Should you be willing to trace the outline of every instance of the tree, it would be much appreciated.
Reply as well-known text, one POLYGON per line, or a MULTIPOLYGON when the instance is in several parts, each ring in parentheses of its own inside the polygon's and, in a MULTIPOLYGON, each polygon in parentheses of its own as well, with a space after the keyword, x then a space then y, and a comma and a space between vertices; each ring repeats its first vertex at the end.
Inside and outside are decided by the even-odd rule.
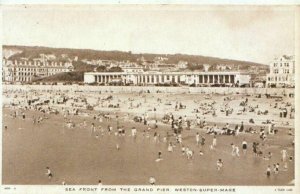
POLYGON ((197 65, 191 64, 189 63, 187 67, 189 70, 193 71, 198 70, 202 70, 203 69, 203 65, 201 64, 195 64, 197 65))
POLYGON ((123 72, 122 68, 120 67, 112 67, 106 71, 110 72, 123 72))
POLYGON ((93 71, 94 66, 92 65, 87 64, 81 61, 77 61, 72 63, 74 67, 75 71, 79 71, 88 72, 93 71))
POLYGON ((96 69, 97 72, 105 72, 107 70, 106 67, 107 66, 98 66, 96 69))

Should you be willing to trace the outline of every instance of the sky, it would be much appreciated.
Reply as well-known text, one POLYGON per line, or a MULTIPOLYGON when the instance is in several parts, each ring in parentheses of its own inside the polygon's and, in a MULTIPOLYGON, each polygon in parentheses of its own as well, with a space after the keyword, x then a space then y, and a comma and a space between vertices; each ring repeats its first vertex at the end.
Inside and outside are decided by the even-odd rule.
POLYGON ((295 54, 295 8, 291 6, 213 6, 191 5, 89 5, 7 5, 2 8, 2 44, 9 45, 42 46, 65 48, 80 48, 102 50, 111 50, 130 51, 134 53, 148 53, 171 54, 177 53, 208 56, 257 62, 267 64, 275 57, 285 54, 295 54))

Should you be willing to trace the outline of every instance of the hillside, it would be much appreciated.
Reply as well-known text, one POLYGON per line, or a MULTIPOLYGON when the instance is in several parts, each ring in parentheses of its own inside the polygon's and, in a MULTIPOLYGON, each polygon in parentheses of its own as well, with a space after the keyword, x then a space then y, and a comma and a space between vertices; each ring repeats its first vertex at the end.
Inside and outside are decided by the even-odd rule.
MULTIPOLYGON (((59 74, 34 81, 46 82, 50 81, 55 82, 82 82, 84 72, 89 72, 95 70, 95 65, 87 64, 86 61, 97 60, 130 61, 141 65, 140 59, 142 58, 149 63, 153 63, 154 59, 159 57, 168 58, 162 63, 171 64, 178 64, 179 61, 185 61, 188 63, 187 68, 188 71, 203 71, 203 64, 211 64, 210 71, 215 71, 218 64, 225 64, 229 66, 232 71, 237 70, 247 70, 253 74, 265 74, 269 68, 267 65, 245 61, 218 58, 198 55, 174 54, 153 54, 145 53, 135 54, 130 52, 114 51, 102 51, 87 49, 52 48, 47 47, 17 46, 3 45, 3 52, 5 57, 11 60, 17 60, 21 58, 25 58, 30 59, 39 58, 40 54, 44 54, 54 56, 55 60, 62 61, 72 61, 75 72, 59 74)), ((123 71, 117 68, 117 69, 105 67, 99 67, 95 71, 123 71)))
POLYGON ((28 58, 34 58, 39 57, 40 53, 46 54, 50 54, 54 55, 58 58, 62 58, 62 54, 66 56, 70 59, 77 57, 79 61, 84 59, 91 60, 101 59, 102 60, 107 60, 124 61, 137 62, 139 58, 143 56, 146 61, 153 61, 155 57, 166 57, 169 59, 163 62, 169 64, 176 64, 180 61, 186 61, 190 64, 209 64, 215 66, 218 64, 226 64, 230 65, 232 64, 239 65, 239 69, 247 69, 251 66, 258 66, 263 69, 267 67, 266 65, 252 62, 227 59, 197 55, 175 54, 152 54, 146 53, 134 54, 130 52, 114 51, 102 51, 87 49, 80 49, 58 48, 41 47, 19 46, 14 46, 4 45, 2 50, 21 50, 21 53, 17 53, 9 57, 11 60, 18 59, 23 57, 28 58))

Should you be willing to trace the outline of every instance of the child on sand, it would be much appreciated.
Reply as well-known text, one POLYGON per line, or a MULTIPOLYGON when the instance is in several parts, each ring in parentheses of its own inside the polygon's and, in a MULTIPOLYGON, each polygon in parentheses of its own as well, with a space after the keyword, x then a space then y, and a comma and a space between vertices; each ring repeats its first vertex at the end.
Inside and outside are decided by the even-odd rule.
POLYGON ((161 159, 162 155, 162 152, 160 150, 158 153, 158 159, 161 159))
POLYGON ((181 149, 182 153, 182 155, 184 155, 186 150, 185 146, 183 145, 181 149))
POLYGON ((46 167, 47 172, 46 173, 46 174, 50 180, 53 176, 49 167, 46 167))
POLYGON ((199 153, 200 156, 203 156, 204 154, 202 150, 200 150, 199 153))
POLYGON ((160 150, 158 153, 158 158, 154 161, 158 162, 162 160, 162 152, 160 150))
POLYGON ((274 173, 278 174, 279 172, 279 164, 278 162, 275 166, 275 170, 276 172, 274 173))
POLYGON ((266 173, 267 177, 269 178, 271 174, 271 169, 270 165, 268 165, 266 173))
POLYGON ((155 179, 152 175, 149 179, 150 186, 151 185, 155 185, 156 180, 155 179))
POLYGON ((223 166, 223 162, 222 159, 218 159, 217 164, 217 170, 220 171, 221 170, 223 166))

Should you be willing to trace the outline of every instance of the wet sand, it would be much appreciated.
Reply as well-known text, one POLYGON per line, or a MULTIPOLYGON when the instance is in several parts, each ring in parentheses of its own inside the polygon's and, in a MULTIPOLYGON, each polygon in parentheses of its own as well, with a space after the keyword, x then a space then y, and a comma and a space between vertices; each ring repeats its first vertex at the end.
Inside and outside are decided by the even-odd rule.
MULTIPOLYGON (((241 134, 237 137, 229 136, 217 136, 218 144, 216 150, 212 151, 208 148, 212 141, 212 135, 206 135, 198 129, 187 130, 183 131, 183 143, 195 151, 194 159, 189 160, 181 154, 180 147, 177 143, 173 153, 167 152, 167 144, 162 142, 155 144, 153 140, 154 130, 164 136, 168 130, 171 134, 171 127, 159 124, 158 130, 151 129, 150 138, 143 138, 142 133, 147 127, 142 124, 134 122, 121 116, 118 120, 119 124, 125 126, 126 136, 120 137, 113 134, 109 135, 106 131, 98 139, 90 134, 90 126, 93 122, 106 128, 108 124, 112 125, 115 131, 117 124, 116 120, 101 123, 94 121, 91 117, 69 116, 77 125, 74 129, 65 128, 62 115, 46 115, 50 118, 39 124, 33 124, 31 119, 22 120, 21 118, 14 119, 9 116, 12 110, 4 109, 3 116, 3 123, 8 126, 8 130, 3 132, 3 184, 60 184, 64 180, 69 184, 96 184, 100 178, 104 184, 120 185, 125 184, 131 185, 148 184, 149 176, 155 176, 158 185, 287 185, 294 177, 294 161, 288 163, 288 171, 282 171, 277 175, 272 175, 270 179, 266 177, 265 172, 267 165, 280 162, 280 150, 285 147, 290 155, 294 155, 294 149, 291 144, 293 137, 288 135, 286 129, 280 129, 277 135, 268 137, 267 144, 262 148, 264 152, 272 151, 273 157, 270 161, 266 161, 253 155, 251 145, 253 141, 259 141, 258 134, 241 134), (245 137, 249 148, 247 155, 241 154, 240 158, 232 157, 230 143, 234 143, 241 148, 241 142, 245 137), (200 131, 206 138, 206 143, 203 148, 204 156, 198 154, 200 148, 195 145, 195 131, 200 131), (220 171, 216 171, 216 162, 218 158, 222 158, 224 162, 224 168, 220 171), (132 125, 136 127, 138 131, 136 140, 129 136, 132 125), (47 179, 45 167, 50 166, 54 176, 52 180, 47 179), (158 151, 163 151, 163 161, 155 162, 158 151), (83 122, 84 118, 87 122, 87 128, 80 127, 79 123, 83 122), (116 143, 120 144, 121 150, 116 150, 116 143)), ((25 111, 28 119, 41 113, 25 111)))
POLYGON ((143 93, 135 93, 63 92, 55 91, 48 93, 39 90, 34 91, 4 91, 3 98, 3 124, 9 128, 3 131, 3 184, 60 184, 64 181, 68 184, 84 184, 93 185, 97 184, 100 178, 105 185, 147 185, 150 176, 155 177, 158 185, 286 185, 294 179, 294 161, 288 161, 288 170, 284 172, 280 151, 285 148, 290 156, 294 156, 294 148, 292 144, 294 136, 288 135, 288 129, 294 130, 294 118, 283 118, 279 116, 279 107, 285 107, 286 103, 291 103, 287 108, 294 107, 294 98, 284 97, 281 102, 275 99, 257 98, 253 95, 231 94, 226 95, 216 94, 211 95, 199 94, 143 93), (272 160, 265 160, 261 157, 254 156, 251 144, 255 141, 260 143, 259 134, 241 133, 237 136, 217 135, 217 149, 210 150, 213 136, 206 134, 204 130, 195 125, 197 116, 206 121, 210 125, 216 124, 221 128, 228 122, 231 128, 244 122, 245 128, 252 127, 256 129, 268 126, 262 122, 272 119, 279 132, 275 135, 268 135, 265 145, 260 147, 265 156, 270 150, 273 154, 272 160), (191 129, 182 131, 183 144, 194 151, 193 160, 188 160, 181 152, 181 146, 175 142, 175 137, 171 137, 170 141, 175 143, 174 152, 167 152, 167 143, 161 141, 167 133, 172 134, 171 126, 162 122, 162 117, 171 112, 177 120, 179 116, 186 116, 191 122, 191 129), (38 106, 43 109, 51 108, 59 111, 59 114, 45 114, 31 109, 25 110, 28 100, 38 98, 42 101, 49 100, 48 104, 38 106), (151 128, 149 138, 143 137, 143 131, 148 129, 148 126, 133 121, 134 116, 141 116, 146 114, 151 124, 155 118, 158 122, 158 129, 151 128), (265 177, 267 166, 280 162, 280 171, 278 175, 272 174, 270 178, 265 177), (71 111, 78 108, 79 115, 70 114, 65 118, 75 123, 75 128, 67 128, 64 118, 67 110, 71 111), (260 107, 253 112, 249 112, 249 106, 243 114, 238 113, 244 108, 239 104, 247 98, 248 105, 260 107), (206 144, 202 147, 196 145, 195 135, 198 132, 206 138, 206 144), (240 157, 232 157, 231 152, 231 142, 240 147, 240 157), (108 114, 112 117, 111 121, 94 120, 93 115, 108 114), (227 116, 219 110, 227 103, 229 108, 233 108, 233 113, 227 116), (115 135, 117 124, 126 130, 126 135, 121 137, 115 135), (44 116, 49 117, 41 123, 33 125, 33 117, 44 116), (243 156, 241 144, 244 138, 248 143, 248 153, 243 156), (220 157, 224 162, 224 168, 219 172, 216 168, 216 162, 220 157), (104 131, 98 130, 95 134, 91 134, 90 126, 94 122, 97 128, 102 127, 104 131), (23 121, 20 114, 16 119, 11 116, 17 109, 19 114, 23 111, 27 118, 23 121), (50 181, 46 175, 46 166, 50 167, 54 176, 50 181), (209 103, 215 110, 215 117, 211 112, 204 114, 209 103), (133 125, 137 128, 137 139, 130 136, 133 125), (55 101, 63 96, 68 97, 66 103, 59 104, 55 101), (160 134, 160 142, 155 144, 153 137, 155 132, 160 134), (257 110, 269 110, 267 115, 257 115, 257 110), (155 163, 159 151, 161 151, 163 160, 155 163), (184 109, 175 110, 175 106, 180 103, 184 104, 184 109), (112 126, 114 131, 110 134, 106 131, 108 125, 112 126), (86 105, 90 105, 94 110, 86 110, 86 105), (120 150, 116 150, 116 144, 120 144, 120 150), (202 157, 199 153, 200 149, 205 153, 202 157), (87 127, 81 126, 85 119, 87 127), (249 123, 250 118, 254 119, 255 123, 249 123), (195 113, 195 109, 200 108, 200 112, 195 113), (225 96, 232 100, 224 101, 225 96), (17 106, 10 106, 13 102, 17 106), (110 108, 117 105, 120 105, 116 108, 110 108), (277 108, 274 107, 277 102, 277 108))

